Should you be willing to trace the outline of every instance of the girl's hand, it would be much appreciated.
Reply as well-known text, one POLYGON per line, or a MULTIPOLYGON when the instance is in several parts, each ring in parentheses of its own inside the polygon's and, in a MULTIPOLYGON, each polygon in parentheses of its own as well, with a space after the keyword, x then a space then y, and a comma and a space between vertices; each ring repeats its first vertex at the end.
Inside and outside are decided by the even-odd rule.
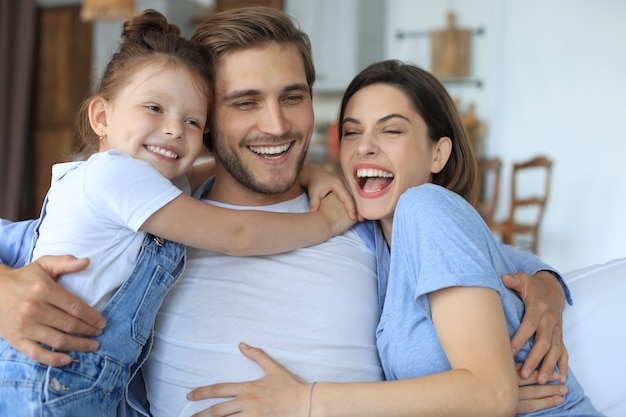
MULTIPOLYGON (((561 404, 564 400, 563 396, 568 392, 567 386, 558 384, 538 384, 539 371, 533 371, 528 379, 521 379, 518 372, 519 398, 516 414, 523 414, 554 407, 561 404)), ((548 382, 558 381, 560 376, 556 371, 549 377, 548 382)), ((522 364, 517 364, 518 371, 522 368, 522 364)))
POLYGON ((308 189, 311 211, 317 211, 320 207, 322 199, 332 192, 344 204, 349 217, 353 220, 364 220, 358 217, 354 200, 346 186, 343 177, 325 170, 305 164, 298 178, 300 185, 308 189))
POLYGON ((334 193, 331 193, 322 199, 321 204, 318 210, 320 214, 324 215, 329 225, 332 236, 338 235, 344 232, 353 226, 355 222, 350 216, 350 215, 346 210, 345 206, 334 193))
POLYGON ((263 350, 240 343, 239 348, 244 355, 261 366, 265 373, 264 377, 255 381, 236 383, 221 383, 198 388, 189 393, 187 398, 192 401, 213 398, 234 398, 212 406, 208 409, 194 415, 193 417, 209 416, 214 417, 230 416, 235 414, 239 417, 299 417, 308 415, 309 399, 311 384, 306 383, 269 357, 263 350))

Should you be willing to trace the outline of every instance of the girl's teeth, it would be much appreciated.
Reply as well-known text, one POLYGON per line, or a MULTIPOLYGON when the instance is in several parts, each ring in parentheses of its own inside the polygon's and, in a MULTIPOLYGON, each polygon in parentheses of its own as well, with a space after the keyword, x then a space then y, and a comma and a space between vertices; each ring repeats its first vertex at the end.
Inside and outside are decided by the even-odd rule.
POLYGON ((150 145, 147 145, 146 148, 152 152, 157 153, 161 155, 172 159, 176 159, 178 158, 178 154, 172 151, 168 150, 158 147, 150 145))

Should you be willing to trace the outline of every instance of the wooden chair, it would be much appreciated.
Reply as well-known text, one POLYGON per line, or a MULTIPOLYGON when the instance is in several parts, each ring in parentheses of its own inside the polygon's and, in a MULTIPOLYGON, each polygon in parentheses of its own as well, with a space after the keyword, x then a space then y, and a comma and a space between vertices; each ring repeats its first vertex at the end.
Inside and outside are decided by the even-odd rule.
POLYGON ((504 221, 492 225, 491 229, 495 234, 500 234, 504 243, 508 244, 537 253, 539 230, 550 192, 552 160, 544 156, 538 156, 527 161, 515 163, 512 169, 510 206, 508 218, 504 221), (521 191, 527 189, 535 190, 531 192, 521 191), (520 239, 526 236, 526 240, 520 239))
POLYGON ((483 158, 477 161, 480 187, 479 199, 475 205, 476 209, 490 228, 494 223, 494 217, 499 195, 501 169, 502 163, 499 158, 483 158))

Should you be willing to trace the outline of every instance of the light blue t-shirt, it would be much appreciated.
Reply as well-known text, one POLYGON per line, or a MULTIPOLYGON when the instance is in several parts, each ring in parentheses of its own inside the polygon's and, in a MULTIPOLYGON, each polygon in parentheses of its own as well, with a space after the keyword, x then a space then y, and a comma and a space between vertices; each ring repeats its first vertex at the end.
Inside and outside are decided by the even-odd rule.
MULTIPOLYGON (((459 195, 435 184, 426 184, 409 190, 402 195, 396 208, 393 227, 389 277, 381 319, 377 331, 377 345, 387 380, 412 378, 447 371, 451 368, 434 329, 427 295, 431 292, 453 286, 467 286, 491 288, 499 294, 503 305, 510 336, 515 333, 523 317, 524 306, 519 297, 512 291, 505 288, 500 277, 505 274, 515 272, 515 268, 478 213, 459 195)), ((566 416, 572 415, 599 416, 570 370, 566 383, 570 389, 562 405, 533 415, 545 415, 566 416)), ((524 362, 533 343, 529 341, 516 356, 516 362, 524 362)))

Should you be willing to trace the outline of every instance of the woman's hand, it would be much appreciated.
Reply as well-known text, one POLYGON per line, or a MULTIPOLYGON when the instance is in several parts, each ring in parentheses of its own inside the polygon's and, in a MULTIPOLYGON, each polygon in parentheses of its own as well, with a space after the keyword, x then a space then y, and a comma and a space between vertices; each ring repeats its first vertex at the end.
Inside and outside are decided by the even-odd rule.
MULTIPOLYGON (((554 407, 561 404, 564 400, 563 396, 568 392, 567 386, 558 384, 538 384, 537 379, 540 371, 533 371, 528 379, 522 379, 518 373, 519 395, 519 399, 516 414, 523 414, 554 407)), ((547 381, 551 382, 559 380, 559 374, 554 372, 547 381)), ((518 364, 516 369, 520 370, 523 364, 518 364)))
POLYGON ((565 304, 565 299, 561 285, 552 274, 546 271, 539 271, 532 277, 524 273, 519 273, 503 276, 502 279, 506 287, 516 291, 525 304, 525 311, 523 319, 511 342, 514 353, 518 352, 524 344, 530 337, 535 336, 534 344, 520 372, 520 376, 524 379, 528 378, 541 362, 541 366, 537 379, 538 384, 546 384, 556 365, 560 372, 560 382, 564 384, 567 374, 569 357, 562 336, 562 317, 565 304))
POLYGON ((51 351, 42 347, 40 343, 50 346, 59 351, 90 351, 98 348, 97 341, 72 335, 78 334, 88 336, 100 335, 106 321, 99 313, 59 284, 54 279, 63 274, 82 270, 88 266, 89 259, 77 259, 71 256, 45 256, 20 269, 11 269, 4 267, 0 270, 0 334, 12 346, 34 360, 52 366, 61 366, 70 362, 71 357, 64 353, 51 351))
POLYGON ((240 343, 239 348, 244 355, 261 366, 265 373, 264 377, 255 381, 236 383, 221 383, 198 388, 190 392, 187 397, 190 401, 194 401, 211 398, 233 398, 226 401, 212 406, 208 409, 194 415, 193 417, 219 417, 237 414, 238 417, 300 417, 308 415, 309 399, 311 384, 306 383, 269 357, 263 350, 240 343))

